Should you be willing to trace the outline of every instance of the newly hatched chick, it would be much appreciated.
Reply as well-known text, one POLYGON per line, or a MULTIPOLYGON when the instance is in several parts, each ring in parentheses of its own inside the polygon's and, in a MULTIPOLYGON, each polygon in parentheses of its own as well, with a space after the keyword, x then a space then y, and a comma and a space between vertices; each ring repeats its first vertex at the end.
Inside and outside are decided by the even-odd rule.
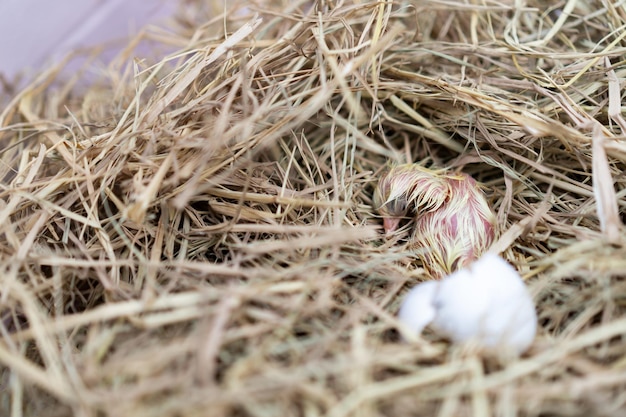
POLYGON ((373 199, 374 206, 383 218, 384 231, 388 234, 394 232, 398 227, 401 220, 408 216, 412 216, 419 210, 423 213, 438 209, 446 200, 450 192, 450 187, 445 178, 444 171, 431 170, 416 164, 405 164, 394 166, 384 173, 380 179, 374 192, 373 199))
POLYGON ((374 203, 383 217, 385 231, 389 233, 396 229, 401 218, 408 215, 415 215, 414 228, 411 245, 417 250, 423 253, 424 266, 433 278, 439 278, 467 265, 482 255, 494 241, 496 232, 495 226, 496 218, 488 204, 481 188, 472 177, 464 173, 452 173, 429 170, 416 164, 404 164, 390 169, 380 180, 374 195, 374 203))
POLYGON ((537 320, 534 304, 521 278, 515 269, 502 258, 494 254, 488 253, 469 266, 454 273, 439 281, 429 281, 419 284, 408 293, 399 311, 399 320, 412 330, 419 334, 428 324, 436 332, 456 343, 472 342, 480 348, 491 350, 506 350, 518 354, 523 353, 531 344, 535 336, 537 320))
POLYGON ((436 278, 449 274, 468 265, 482 255, 491 245, 496 237, 495 228, 496 218, 488 204, 484 194, 474 179, 465 173, 443 176, 450 189, 447 201, 437 210, 416 214, 412 241, 412 245, 416 248, 424 248, 424 262, 431 275, 436 278))

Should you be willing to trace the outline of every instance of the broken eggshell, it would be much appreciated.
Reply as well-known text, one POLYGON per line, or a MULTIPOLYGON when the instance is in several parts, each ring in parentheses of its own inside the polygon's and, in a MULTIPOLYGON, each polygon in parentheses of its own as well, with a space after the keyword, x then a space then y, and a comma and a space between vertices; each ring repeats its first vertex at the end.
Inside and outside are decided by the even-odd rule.
POLYGON ((409 329, 419 334, 428 324, 436 332, 456 343, 462 344, 470 342, 481 349, 511 351, 516 354, 521 354, 531 345, 536 333, 537 320, 534 303, 523 281, 517 271, 503 259, 495 254, 487 253, 471 265, 452 274, 439 281, 430 281, 419 284, 408 293, 399 311, 399 320, 409 329))

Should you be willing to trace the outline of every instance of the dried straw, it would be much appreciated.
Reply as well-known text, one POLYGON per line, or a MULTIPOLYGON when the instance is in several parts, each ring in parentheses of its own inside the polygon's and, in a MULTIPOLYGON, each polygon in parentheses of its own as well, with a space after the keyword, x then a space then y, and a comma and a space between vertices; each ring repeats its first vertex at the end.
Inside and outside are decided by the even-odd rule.
POLYGON ((1 415, 12 416, 445 416, 626 415, 626 256, 622 227, 626 190, 626 124, 622 116, 626 9, 621 2, 574 0, 559 3, 506 1, 278 2, 261 1, 236 3, 187 1, 169 30, 147 29, 111 65, 90 71, 98 79, 85 88, 80 74, 63 78, 60 66, 50 69, 22 91, 4 95, 0 120, 0 209, 1 415), (372 189, 387 161, 422 161, 429 166, 461 168, 485 184, 502 232, 496 248, 525 275, 537 306, 541 329, 531 351, 519 359, 493 359, 448 343, 429 332, 410 342, 399 341, 395 313, 406 289, 427 278, 419 258, 402 239, 385 240, 371 202, 372 189), (133 47, 142 39, 175 51, 162 60, 133 59, 133 47))

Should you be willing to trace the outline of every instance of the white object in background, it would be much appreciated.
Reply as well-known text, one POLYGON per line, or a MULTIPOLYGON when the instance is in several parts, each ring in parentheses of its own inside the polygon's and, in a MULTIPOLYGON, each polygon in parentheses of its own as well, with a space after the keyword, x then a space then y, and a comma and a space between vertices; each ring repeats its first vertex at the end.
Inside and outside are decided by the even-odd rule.
POLYGON ((172 14, 179 1, 169 0, 47 0, 2 0, 0 4, 0 74, 11 79, 23 71, 41 71, 43 66, 52 60, 60 58, 74 49, 101 45, 108 42, 123 39, 136 33, 145 25, 172 14))
POLYGON ((490 350, 510 350, 517 354, 523 353, 531 344, 535 336, 537 323, 535 307, 523 281, 517 271, 503 259, 495 254, 487 253, 468 267, 457 271, 439 281, 430 281, 419 284, 408 293, 399 311, 399 320, 409 328, 419 334, 428 324, 435 331, 457 343, 474 342, 478 347, 490 350))

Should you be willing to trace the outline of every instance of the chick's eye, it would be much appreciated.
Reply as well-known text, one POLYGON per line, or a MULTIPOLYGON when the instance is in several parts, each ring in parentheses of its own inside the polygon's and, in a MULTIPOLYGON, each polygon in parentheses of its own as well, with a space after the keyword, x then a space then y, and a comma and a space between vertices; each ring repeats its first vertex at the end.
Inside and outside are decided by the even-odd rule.
POLYGON ((392 214, 401 215, 405 214, 407 211, 407 207, 408 203, 406 199, 404 198, 397 198, 386 203, 387 210, 392 214))

